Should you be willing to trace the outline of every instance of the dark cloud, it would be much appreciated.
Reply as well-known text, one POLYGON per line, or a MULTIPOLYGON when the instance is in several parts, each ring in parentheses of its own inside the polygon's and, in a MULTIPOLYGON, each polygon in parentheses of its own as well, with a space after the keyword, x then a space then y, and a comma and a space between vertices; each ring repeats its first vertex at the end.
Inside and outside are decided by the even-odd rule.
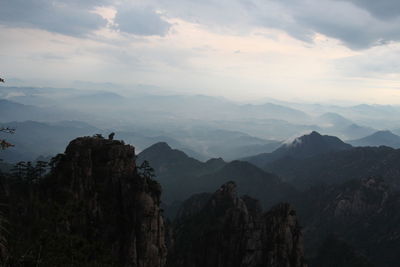
POLYGON ((201 0, 148 0, 144 1, 90 0, 0 0, 0 24, 16 27, 32 27, 74 36, 83 36, 106 25, 107 21, 91 11, 97 6, 107 5, 116 7, 115 27, 121 31, 139 36, 166 35, 172 26, 164 17, 179 18, 195 23, 205 25, 219 33, 227 32, 238 34, 248 34, 250 30, 256 27, 273 28, 283 30, 293 37, 306 42, 312 42, 314 35, 318 33, 340 40, 343 44, 352 49, 363 49, 400 41, 400 0, 201 0), (162 16, 156 10, 162 10, 162 16), (125 5, 129 2, 130 6, 125 5))
POLYGON ((219 28, 225 27, 238 32, 246 32, 253 27, 263 27, 280 29, 297 39, 307 42, 313 42, 315 34, 319 33, 339 40, 346 46, 352 49, 363 49, 392 42, 400 41, 400 0, 394 0, 229 0, 206 0, 202 1, 190 0, 171 0, 167 2, 162 0, 153 0, 157 5, 162 7, 170 16, 178 16, 193 22, 208 25, 219 28))
POLYGON ((369 11, 347 1, 322 1, 312 6, 304 6, 303 11, 293 15, 297 22, 304 27, 310 29, 314 32, 323 34, 327 36, 335 38, 343 42, 343 44, 352 49, 365 49, 370 47, 377 46, 400 40, 400 30, 397 26, 400 22, 399 18, 393 18, 389 20, 376 17, 371 15, 369 11))
POLYGON ((393 18, 394 17, 399 17, 400 15, 400 1, 398 0, 346 0, 350 2, 351 2, 364 9, 369 11, 372 14, 384 20, 393 18))
POLYGON ((120 7, 116 15, 115 19, 115 23, 117 23, 120 31, 132 34, 146 36, 155 35, 164 36, 169 30, 171 28, 171 24, 164 20, 161 15, 157 13, 152 9, 148 7, 120 7))
MULTIPOLYGON (((107 21, 97 14, 92 13, 91 10, 95 6, 90 4, 91 1, 86 2, 82 1, 73 0, 70 2, 66 0, 62 1, 40 0, 3 0, 0 4, 0 24, 1 24, 13 27, 26 27, 43 29, 52 32, 75 36, 83 36, 106 25, 107 21)), ((100 0, 98 3, 102 3, 100 0)))

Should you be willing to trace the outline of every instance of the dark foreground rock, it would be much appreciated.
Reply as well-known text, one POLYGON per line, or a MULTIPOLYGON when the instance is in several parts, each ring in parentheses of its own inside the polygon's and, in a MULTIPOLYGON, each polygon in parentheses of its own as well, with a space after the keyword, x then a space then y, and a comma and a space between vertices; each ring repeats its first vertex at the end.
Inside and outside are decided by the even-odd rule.
POLYGON ((297 205, 301 220, 304 225, 304 232, 307 256, 311 259, 310 266, 314 267, 337 266, 350 267, 354 266, 361 267, 377 266, 382 267, 390 267, 399 266, 400 228, 400 193, 392 189, 381 177, 369 177, 363 179, 351 181, 338 185, 316 187, 302 194, 302 199, 297 201, 297 205))
POLYGON ((10 233, 11 266, 121 266, 144 267, 161 267, 165 265, 166 255, 164 224, 159 205, 161 189, 158 183, 144 175, 139 175, 135 162, 134 148, 120 141, 104 139, 100 137, 84 137, 73 140, 68 146, 65 153, 59 157, 55 168, 49 176, 39 181, 29 183, 25 181, 9 182, 6 193, 10 206, 10 219, 12 226, 10 233))
POLYGON ((170 254, 166 265, 177 267, 256 267, 260 266, 271 267, 307 267, 303 254, 303 246, 301 230, 297 220, 295 210, 288 204, 279 204, 266 213, 262 213, 259 201, 246 196, 239 198, 236 193, 236 185, 232 182, 228 182, 210 196, 205 194, 194 196, 187 201, 179 213, 173 226, 174 238, 171 242, 170 254))
POLYGON ((53 267, 76 266, 161 267, 167 266, 178 267, 306 267, 303 252, 302 236, 295 212, 289 204, 280 204, 272 208, 269 212, 263 213, 259 201, 247 196, 239 198, 236 192, 236 183, 230 182, 225 184, 213 194, 206 193, 192 196, 182 207, 174 223, 164 223, 160 202, 161 186, 151 178, 152 174, 149 165, 145 168, 136 166, 134 148, 119 141, 96 136, 78 138, 70 142, 64 154, 58 156, 54 161, 52 173, 43 176, 22 171, 12 176, 2 177, 0 201, 7 204, 8 209, 4 216, 8 219, 7 250, 2 266, 32 266, 53 267))

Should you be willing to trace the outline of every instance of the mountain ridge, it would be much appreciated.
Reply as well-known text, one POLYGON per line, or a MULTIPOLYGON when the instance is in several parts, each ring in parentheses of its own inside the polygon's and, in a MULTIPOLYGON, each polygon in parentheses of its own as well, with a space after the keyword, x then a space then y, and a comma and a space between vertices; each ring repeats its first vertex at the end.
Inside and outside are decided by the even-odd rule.
POLYGON ((310 134, 304 135, 294 139, 292 142, 284 144, 271 153, 265 153, 242 159, 242 160, 250 162, 259 167, 264 169, 266 165, 270 162, 281 159, 286 157, 299 158, 299 159, 311 157, 313 156, 330 152, 350 149, 352 146, 343 142, 343 141, 336 137, 327 135, 322 135, 315 131, 312 131, 310 134))
POLYGON ((395 149, 400 148, 400 136, 397 135, 388 130, 381 130, 383 131, 378 131, 368 136, 359 139, 347 141, 354 146, 386 146, 390 147, 395 148, 395 149))

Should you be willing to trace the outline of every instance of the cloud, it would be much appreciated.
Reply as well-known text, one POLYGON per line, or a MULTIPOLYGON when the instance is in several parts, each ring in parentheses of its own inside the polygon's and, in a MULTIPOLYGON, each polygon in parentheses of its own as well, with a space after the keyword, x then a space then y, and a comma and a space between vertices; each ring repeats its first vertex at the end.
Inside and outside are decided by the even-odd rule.
POLYGON ((315 2, 309 0, 298 6, 293 14, 294 21, 302 27, 314 33, 318 33, 340 40, 343 44, 352 49, 364 49, 400 40, 400 29, 396 26, 400 24, 400 20, 390 21, 381 20, 373 16, 368 12, 349 2, 328 0, 315 2))
POLYGON ((392 45, 385 47, 378 47, 370 49, 367 53, 360 54, 335 60, 335 67, 344 75, 352 77, 377 78, 382 78, 389 79, 387 78, 399 79, 400 67, 400 45, 392 45))
POLYGON ((119 7, 116 15, 114 21, 118 25, 118 29, 123 32, 137 35, 148 36, 154 35, 163 36, 169 31, 172 25, 162 18, 161 15, 154 10, 149 7, 119 7))
POLYGON ((114 8, 116 12, 114 30, 139 36, 165 36, 173 26, 168 19, 180 19, 205 26, 208 30, 223 34, 235 34, 246 35, 258 28, 272 28, 281 30, 295 38, 311 44, 318 33, 339 40, 346 46, 354 50, 358 50, 400 41, 400 1, 396 0, 249 0, 153 0, 139 1, 117 0, 3 0, 0 9, 0 24, 12 27, 31 27, 73 36, 86 36, 93 31, 103 28, 107 25, 107 21, 98 14, 92 12, 96 7, 105 6, 114 8))
MULTIPOLYGON (((0 24, 12 27, 18 27, 37 28, 57 33, 74 36, 84 36, 93 31, 105 26, 107 21, 97 14, 91 12, 95 1, 80 1, 74 0, 70 1, 32 0, 4 0, 0 6, 0 24)), ((102 0, 96 3, 101 4, 102 0)))
POLYGON ((167 2, 160 0, 153 0, 153 3, 163 9, 169 16, 182 18, 189 21, 209 26, 210 29, 219 31, 224 30, 241 34, 245 34, 256 27, 273 28, 282 30, 297 39, 307 42, 313 42, 315 35, 320 34, 340 40, 346 46, 355 50, 367 48, 392 42, 400 41, 400 16, 400 2, 396 0, 296 0, 206 0, 202 1, 188 0, 171 0, 167 2))
POLYGON ((368 11, 373 15, 378 17, 381 19, 385 20, 389 20, 395 17, 399 17, 400 15, 400 2, 397 0, 347 0, 368 11))

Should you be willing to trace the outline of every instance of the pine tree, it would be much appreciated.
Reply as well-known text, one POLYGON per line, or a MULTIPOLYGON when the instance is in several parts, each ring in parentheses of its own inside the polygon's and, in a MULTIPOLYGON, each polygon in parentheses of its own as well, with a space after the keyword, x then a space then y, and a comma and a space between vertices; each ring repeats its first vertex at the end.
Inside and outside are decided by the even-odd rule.
POLYGON ((138 168, 138 173, 142 176, 149 178, 153 178, 155 177, 155 173, 153 168, 152 168, 147 160, 145 160, 138 168))
POLYGON ((48 163, 44 161, 40 161, 40 160, 36 162, 35 169, 35 175, 40 179, 45 173, 46 175, 48 164, 48 163))
POLYGON ((53 171, 59 162, 64 156, 65 155, 60 153, 55 156, 56 157, 51 158, 48 164, 49 168, 50 166, 50 171, 53 171))
POLYGON ((14 166, 11 170, 12 175, 20 179, 25 179, 26 175, 27 166, 25 161, 21 161, 14 165, 14 166))

